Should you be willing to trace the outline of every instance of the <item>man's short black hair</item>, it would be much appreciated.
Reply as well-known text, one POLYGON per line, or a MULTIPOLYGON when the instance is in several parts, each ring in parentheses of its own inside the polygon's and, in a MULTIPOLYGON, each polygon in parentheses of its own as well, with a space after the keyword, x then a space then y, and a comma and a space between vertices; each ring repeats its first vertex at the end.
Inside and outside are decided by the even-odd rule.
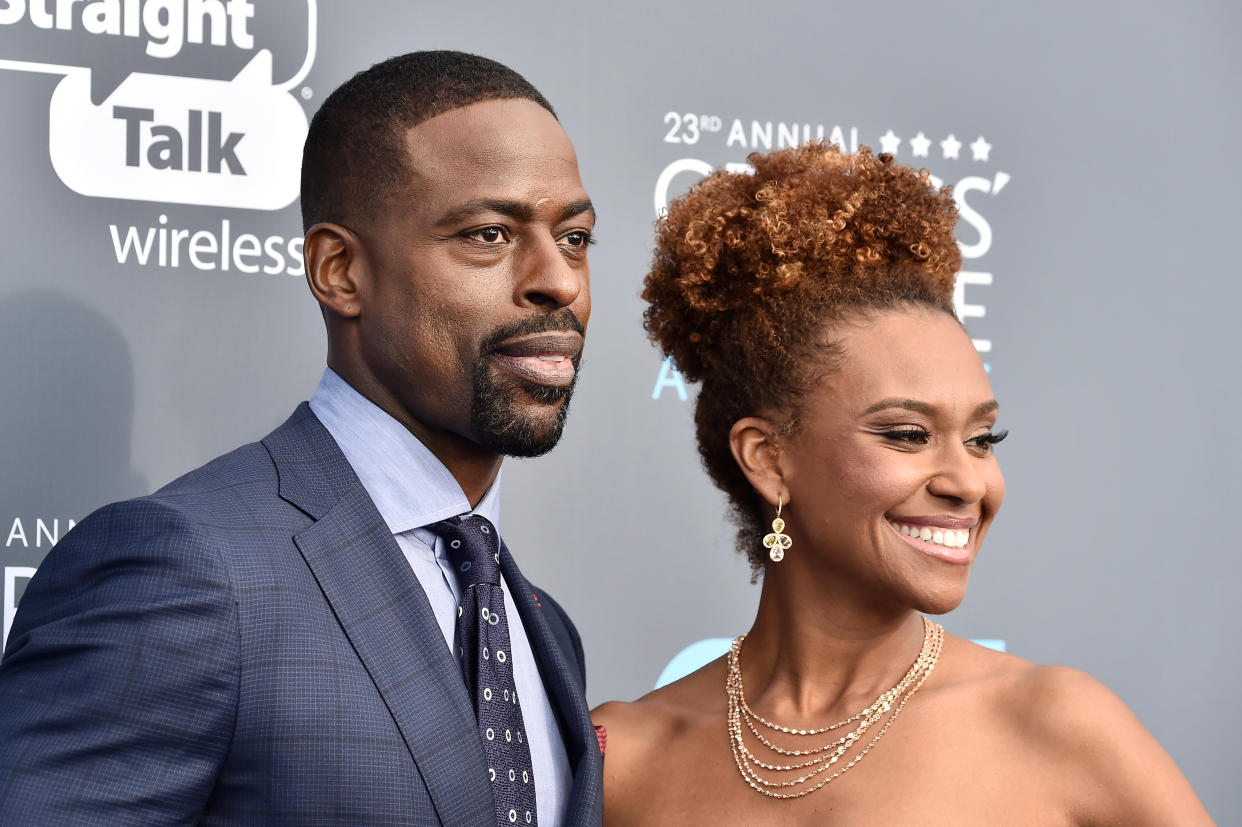
POLYGON ((444 112, 486 100, 519 98, 534 101, 555 116, 555 112, 545 98, 521 75, 496 61, 470 54, 448 50, 415 52, 391 58, 359 73, 335 90, 326 100, 311 120, 304 148, 301 176, 301 205, 304 231, 323 220, 345 224, 370 215, 408 178, 404 142, 407 129, 444 112))

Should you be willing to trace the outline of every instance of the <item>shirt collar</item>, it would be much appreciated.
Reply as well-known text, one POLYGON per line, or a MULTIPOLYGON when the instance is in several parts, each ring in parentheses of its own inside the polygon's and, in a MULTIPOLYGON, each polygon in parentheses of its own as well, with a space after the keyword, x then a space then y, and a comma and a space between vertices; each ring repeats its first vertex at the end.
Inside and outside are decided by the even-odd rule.
MULTIPOLYGON (((311 409, 335 440, 393 534, 403 533, 454 516, 471 512, 469 501, 457 481, 439 459, 404 426, 357 391, 330 368, 326 368, 310 402, 311 409)), ((473 512, 487 518, 499 529, 499 494, 501 481, 499 474, 473 512)))

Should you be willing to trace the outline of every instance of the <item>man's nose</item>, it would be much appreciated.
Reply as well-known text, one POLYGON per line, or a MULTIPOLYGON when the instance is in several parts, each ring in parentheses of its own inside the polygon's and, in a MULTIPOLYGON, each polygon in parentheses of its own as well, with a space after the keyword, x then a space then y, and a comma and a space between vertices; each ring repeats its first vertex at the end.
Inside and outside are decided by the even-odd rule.
POLYGON ((519 305, 538 306, 558 308, 573 304, 588 288, 588 280, 586 262, 571 262, 555 239, 549 237, 525 252, 518 263, 518 269, 515 299, 519 305))

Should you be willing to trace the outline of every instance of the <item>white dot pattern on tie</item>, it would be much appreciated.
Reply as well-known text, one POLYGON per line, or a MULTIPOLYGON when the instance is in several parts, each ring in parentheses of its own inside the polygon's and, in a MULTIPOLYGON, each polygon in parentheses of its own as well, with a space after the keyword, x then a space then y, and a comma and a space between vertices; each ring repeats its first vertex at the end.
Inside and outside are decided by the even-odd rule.
POLYGON ((473 515, 444 521, 432 527, 444 538, 462 589, 455 636, 465 680, 477 718, 498 820, 516 823, 520 815, 526 824, 537 824, 536 800, 529 746, 524 735, 524 726, 508 652, 510 643, 499 570, 499 537, 484 517, 473 515), (491 703, 498 688, 507 704, 491 703))

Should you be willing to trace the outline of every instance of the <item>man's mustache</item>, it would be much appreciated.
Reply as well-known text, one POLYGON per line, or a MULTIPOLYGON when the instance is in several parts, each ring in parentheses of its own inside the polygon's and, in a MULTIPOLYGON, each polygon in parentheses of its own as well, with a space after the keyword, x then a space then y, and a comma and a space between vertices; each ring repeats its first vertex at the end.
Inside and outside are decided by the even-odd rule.
POLYGON ((552 331, 571 330, 581 335, 585 335, 585 327, 575 314, 567 307, 549 314, 534 316, 504 325, 494 329, 485 337, 480 345, 479 352, 481 357, 486 356, 507 340, 522 336, 552 331))

